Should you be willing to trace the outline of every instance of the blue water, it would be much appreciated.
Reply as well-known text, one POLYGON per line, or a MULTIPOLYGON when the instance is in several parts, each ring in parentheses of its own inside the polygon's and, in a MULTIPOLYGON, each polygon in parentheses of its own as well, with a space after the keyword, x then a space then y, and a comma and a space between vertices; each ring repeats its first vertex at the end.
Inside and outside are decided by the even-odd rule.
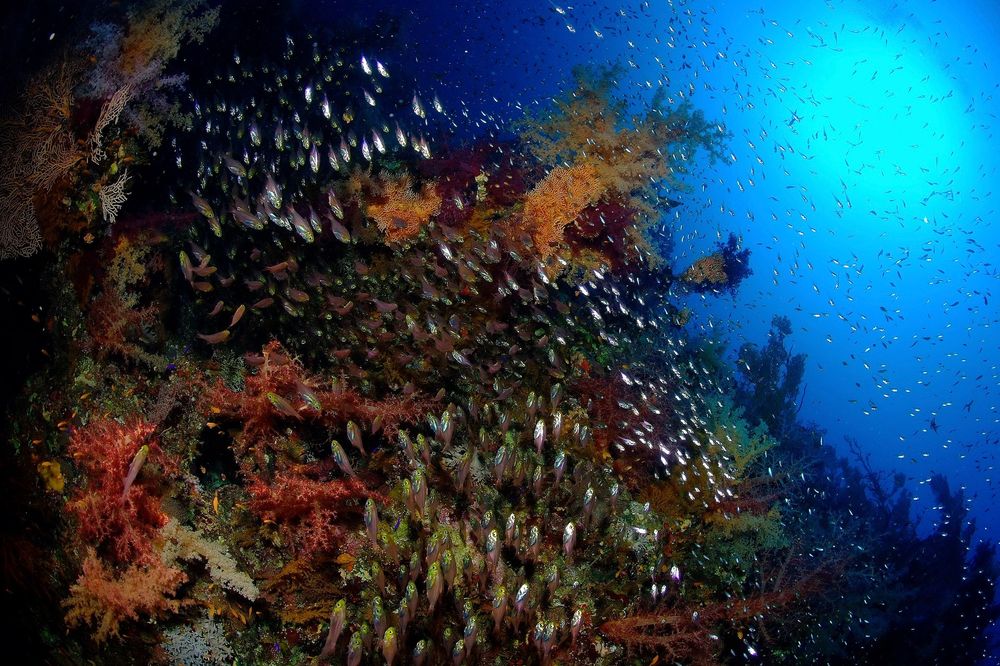
POLYGON ((753 274, 731 298, 693 299, 704 332, 728 342, 733 356, 742 342, 764 340, 774 313, 792 319, 792 351, 808 355, 800 419, 825 429, 825 442, 848 452, 844 437, 855 437, 877 467, 906 473, 918 514, 930 510, 934 501, 925 484, 933 472, 942 472, 964 490, 981 538, 995 540, 1000 521, 990 510, 995 491, 994 464, 1000 433, 998 307, 994 294, 1000 236, 992 191, 1000 164, 995 145, 998 43, 992 37, 1000 27, 1000 7, 990 2, 832 2, 678 2, 621 4, 528 2, 440 3, 410 11, 399 35, 404 52, 447 107, 466 109, 474 131, 504 135, 503 121, 523 109, 534 109, 561 89, 576 64, 627 64, 620 81, 640 100, 662 85, 676 102, 686 98, 732 133, 726 162, 696 165, 691 191, 678 193, 676 252, 682 266, 734 231, 752 251, 753 274))

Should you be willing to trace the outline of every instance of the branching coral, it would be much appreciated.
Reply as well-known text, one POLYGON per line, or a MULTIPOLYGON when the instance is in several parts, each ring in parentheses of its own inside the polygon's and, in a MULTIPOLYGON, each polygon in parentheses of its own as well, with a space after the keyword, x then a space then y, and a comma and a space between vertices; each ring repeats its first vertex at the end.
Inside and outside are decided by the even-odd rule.
POLYGON ((682 177, 686 171, 685 165, 699 148, 706 149, 712 157, 719 154, 722 136, 700 113, 685 105, 666 109, 661 96, 655 97, 644 116, 629 118, 623 101, 615 101, 612 94, 617 73, 614 69, 599 72, 578 69, 574 72, 577 86, 555 102, 557 112, 535 118, 526 123, 524 135, 533 154, 542 164, 558 164, 585 159, 597 169, 600 179, 608 189, 629 197, 637 210, 652 213, 656 207, 653 194, 657 183, 663 183, 673 189, 684 189, 682 177))
POLYGON ((744 598, 694 606, 667 607, 660 610, 607 621, 601 627, 601 632, 614 641, 628 645, 651 648, 675 661, 706 665, 718 663, 719 634, 732 628, 758 621, 767 622, 790 617, 789 607, 807 601, 811 597, 821 593, 842 574, 845 561, 838 557, 830 557, 806 564, 789 555, 767 580, 767 587, 762 591, 744 598))
POLYGON ((683 178, 691 159, 698 150, 706 150, 712 159, 719 154, 723 134, 698 112, 685 105, 667 108, 661 93, 653 99, 647 112, 642 117, 628 117, 625 101, 613 99, 617 70, 592 71, 577 69, 575 89, 555 100, 555 111, 537 115, 524 124, 522 137, 539 163, 544 165, 585 164, 592 168, 604 194, 619 197, 636 213, 634 223, 623 230, 630 256, 642 256, 656 261, 655 244, 645 235, 648 226, 670 202, 663 194, 663 190, 681 190, 686 188, 683 178))
POLYGON ((278 424, 285 422, 304 422, 327 428, 344 425, 353 418, 369 424, 377 422, 384 436, 392 437, 401 423, 420 419, 432 402, 418 395, 387 396, 382 400, 367 399, 338 379, 331 385, 307 374, 299 362, 288 356, 277 341, 271 341, 256 360, 258 371, 247 376, 243 390, 235 392, 220 380, 207 396, 205 403, 206 412, 214 419, 229 420, 240 426, 236 440, 241 452, 245 454, 244 467, 251 471, 250 463, 255 461, 258 470, 266 469, 265 454, 274 445, 278 424))
POLYGON ((311 478, 301 473, 284 472, 277 475, 274 480, 267 482, 260 478, 254 479, 247 488, 251 497, 250 506, 252 511, 266 521, 279 523, 289 536, 289 540, 296 548, 300 557, 309 557, 327 551, 343 540, 343 524, 345 515, 360 514, 362 507, 360 500, 371 497, 381 497, 367 489, 362 482, 354 478, 328 480, 324 481, 311 478))
MULTIPOLYGON (((111 24, 96 24, 92 29, 93 34, 86 46, 88 50, 101 55, 95 67, 88 73, 83 91, 85 95, 108 102, 102 115, 113 122, 122 114, 152 149, 158 146, 167 122, 178 120, 177 105, 165 94, 183 83, 183 78, 163 76, 164 70, 186 43, 200 43, 217 24, 220 8, 207 8, 205 0, 153 0, 134 8, 129 14, 124 28, 111 24)), ((92 142, 95 158, 99 160, 103 153, 101 138, 102 124, 98 122, 97 141, 92 142)))
POLYGON ((202 560, 206 566, 211 577, 220 587, 233 592, 252 602, 256 600, 259 592, 252 578, 240 570, 224 545, 207 539, 199 532, 182 525, 176 519, 170 519, 161 530, 159 536, 164 542, 162 549, 162 557, 165 562, 172 563, 179 561, 202 560))
POLYGON ((167 364, 163 358, 147 350, 142 341, 159 322, 157 306, 133 307, 134 303, 127 302, 111 284, 105 286, 101 294, 89 305, 87 327, 91 337, 87 346, 103 359, 113 355, 130 362, 140 362, 154 368, 161 368, 167 364))

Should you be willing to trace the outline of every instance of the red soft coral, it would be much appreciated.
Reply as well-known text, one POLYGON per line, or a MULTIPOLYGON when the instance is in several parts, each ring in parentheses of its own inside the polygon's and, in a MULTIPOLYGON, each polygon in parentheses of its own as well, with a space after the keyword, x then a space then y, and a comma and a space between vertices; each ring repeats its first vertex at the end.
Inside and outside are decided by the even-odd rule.
POLYGON ((68 451, 84 474, 86 482, 67 505, 78 521, 78 534, 83 541, 97 547, 101 553, 121 562, 148 562, 157 558, 151 545, 156 532, 167 520, 161 509, 159 495, 151 491, 143 479, 152 465, 158 465, 163 472, 175 475, 177 471, 176 462, 161 450, 154 436, 155 426, 142 421, 132 421, 126 425, 105 417, 94 421, 73 431, 68 451), (126 483, 132 463, 144 445, 149 447, 139 478, 126 490, 126 483))
POLYGON ((388 397, 384 400, 374 400, 364 397, 341 381, 332 386, 306 374, 301 365, 285 353, 278 341, 271 341, 262 349, 262 355, 251 359, 258 369, 256 373, 247 374, 243 391, 231 390, 220 381, 208 394, 208 414, 215 420, 234 421, 242 425, 235 441, 244 473, 249 474, 268 468, 267 454, 277 439, 280 425, 289 422, 301 422, 330 429, 343 427, 349 420, 355 420, 364 427, 377 422, 385 438, 394 437, 402 423, 419 421, 435 401, 417 395, 388 397))
MULTIPOLYGON (((370 497, 384 503, 385 498, 367 489, 363 483, 356 479, 337 479, 325 481, 311 478, 301 473, 281 472, 270 483, 257 476, 247 488, 251 496, 250 509, 266 521, 272 521, 279 524, 303 557, 328 549, 334 545, 341 529, 337 522, 343 514, 359 514, 362 508, 361 500, 370 497)), ((315 466, 305 472, 317 472, 322 466, 315 466)))

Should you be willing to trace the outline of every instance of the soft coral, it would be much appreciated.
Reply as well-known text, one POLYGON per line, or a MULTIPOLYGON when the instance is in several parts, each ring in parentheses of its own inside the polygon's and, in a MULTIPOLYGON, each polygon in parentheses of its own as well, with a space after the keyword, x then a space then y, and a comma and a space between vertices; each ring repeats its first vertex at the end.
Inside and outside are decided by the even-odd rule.
POLYGON ((161 509, 159 496, 140 480, 125 488, 130 466, 143 445, 148 446, 148 453, 144 465, 157 464, 167 474, 177 473, 177 463, 161 450, 154 436, 155 426, 139 420, 123 424, 108 418, 101 418, 77 429, 72 434, 69 451, 86 478, 86 485, 78 491, 68 506, 78 519, 78 531, 80 538, 119 562, 151 561, 155 556, 151 543, 156 532, 167 520, 161 509))
POLYGON ((249 508, 266 521, 272 521, 280 525, 302 556, 309 556, 328 549, 342 538, 343 514, 360 514, 362 507, 362 499, 370 497, 384 503, 384 497, 367 489, 361 481, 354 479, 319 480, 306 475, 321 473, 327 467, 321 464, 306 467, 305 473, 281 472, 270 482, 258 477, 254 478, 248 488, 251 498, 249 508))
POLYGON ((346 381, 324 382, 307 374, 299 362, 287 355, 278 341, 272 341, 263 348, 261 355, 251 358, 258 371, 246 376, 244 389, 240 391, 231 390, 220 381, 208 394, 206 405, 213 419, 240 423, 240 429, 235 441, 243 472, 250 475, 270 467, 267 463, 268 453, 275 448, 281 424, 292 420, 327 431, 344 426, 351 419, 363 424, 378 424, 369 430, 373 435, 379 430, 384 438, 394 437, 402 423, 418 421, 435 402, 418 394, 390 396, 382 400, 367 398, 347 385, 346 381))

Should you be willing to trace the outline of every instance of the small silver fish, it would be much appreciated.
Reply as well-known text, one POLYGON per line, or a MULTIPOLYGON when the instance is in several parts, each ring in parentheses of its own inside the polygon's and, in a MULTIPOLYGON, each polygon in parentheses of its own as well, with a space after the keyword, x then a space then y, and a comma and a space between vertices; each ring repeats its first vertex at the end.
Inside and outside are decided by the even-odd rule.
POLYGON ((271 174, 268 174, 265 183, 265 194, 267 201, 276 211, 281 208, 282 198, 282 194, 280 188, 271 174))
POLYGON ((347 424, 347 434, 349 442, 363 454, 361 455, 367 455, 363 445, 361 431, 357 424, 351 419, 347 424))
POLYGON ((310 167, 313 173, 318 173, 320 166, 320 157, 319 153, 315 144, 311 148, 309 157, 310 167))
POLYGON ((312 243, 314 240, 314 235, 312 229, 309 224, 296 210, 292 209, 291 214, 292 225, 297 234, 307 243, 312 243))
POLYGON ((245 178, 247 174, 243 164, 230 156, 226 155, 223 157, 223 161, 228 171, 234 176, 240 179, 245 178))
POLYGON ((348 230, 340 223, 336 220, 328 217, 332 232, 337 240, 344 243, 351 243, 351 236, 348 230))
POLYGON ((534 441, 536 449, 539 455, 541 455, 542 450, 545 440, 545 424, 543 419, 539 418, 536 423, 534 430, 534 441))
POLYGON ((372 498, 368 498, 365 505, 364 514, 364 521, 370 539, 373 545, 377 546, 378 517, 375 503, 372 498))
POLYGON ((196 208, 206 219, 211 220, 215 218, 215 214, 210 204, 203 198, 193 193, 191 193, 192 200, 196 208))
POLYGON ((572 556, 576 541, 576 531, 575 526, 571 521, 565 527, 563 537, 563 547, 565 555, 568 557, 572 556))
POLYGON ((284 150, 285 146, 285 137, 284 130, 281 123, 279 122, 275 130, 274 136, 274 140, 276 149, 280 152, 284 150))
POLYGON ((353 634, 349 642, 347 658, 346 662, 347 666, 358 666, 360 663, 364 653, 363 639, 361 631, 358 631, 353 634))
POLYGON ((235 219, 246 228, 258 231, 263 229, 265 225, 262 220, 250 212, 248 205, 237 198, 231 207, 230 211, 235 219))
POLYGON ((328 204, 334 214, 338 219, 343 220, 344 216, 343 208, 339 202, 333 189, 331 188, 328 192, 328 204))

